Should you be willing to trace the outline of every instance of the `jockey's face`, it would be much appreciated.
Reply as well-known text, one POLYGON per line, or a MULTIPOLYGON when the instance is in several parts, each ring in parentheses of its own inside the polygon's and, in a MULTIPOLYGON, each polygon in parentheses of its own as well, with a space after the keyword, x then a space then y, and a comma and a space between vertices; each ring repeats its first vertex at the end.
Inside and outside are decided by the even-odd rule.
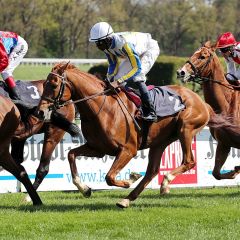
POLYGON ((230 47, 222 48, 219 49, 222 54, 224 57, 228 57, 231 56, 233 49, 231 45, 230 47))
POLYGON ((100 40, 95 42, 98 49, 101 49, 99 50, 103 51, 110 48, 110 47, 112 43, 112 39, 110 38, 105 38, 107 39, 100 40))

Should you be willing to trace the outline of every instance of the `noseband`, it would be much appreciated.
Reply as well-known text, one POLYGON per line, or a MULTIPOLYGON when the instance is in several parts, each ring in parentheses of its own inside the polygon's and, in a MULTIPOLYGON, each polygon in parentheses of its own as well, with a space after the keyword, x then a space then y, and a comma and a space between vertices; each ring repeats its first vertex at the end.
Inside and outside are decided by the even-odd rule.
POLYGON ((191 67, 194 73, 195 74, 191 75, 192 80, 196 82, 204 81, 208 81, 211 79, 204 77, 201 76, 203 71, 204 71, 213 58, 213 54, 208 50, 208 51, 210 54, 210 55, 207 60, 200 69, 197 69, 195 66, 190 60, 186 61, 186 63, 190 64, 191 67), (195 80, 198 79, 197 81, 195 80))
MULTIPOLYGON (((107 89, 102 92, 94 94, 90 96, 84 97, 86 98, 79 99, 75 101, 70 100, 62 101, 61 99, 64 93, 65 88, 67 84, 70 85, 71 85, 71 82, 66 78, 66 74, 64 71, 63 75, 58 75, 60 74, 53 72, 48 73, 56 76, 61 79, 61 83, 59 92, 57 96, 54 99, 46 97, 42 97, 42 99, 44 99, 54 104, 49 107, 49 111, 50 110, 56 109, 55 110, 70 104, 75 104, 75 103, 87 101, 87 100, 92 99, 98 96, 105 95, 106 98, 106 96, 105 94, 111 91, 111 89, 107 89)), ((72 93, 72 89, 71 86, 70 87, 72 93)), ((105 102, 105 99, 104 100, 105 102)))

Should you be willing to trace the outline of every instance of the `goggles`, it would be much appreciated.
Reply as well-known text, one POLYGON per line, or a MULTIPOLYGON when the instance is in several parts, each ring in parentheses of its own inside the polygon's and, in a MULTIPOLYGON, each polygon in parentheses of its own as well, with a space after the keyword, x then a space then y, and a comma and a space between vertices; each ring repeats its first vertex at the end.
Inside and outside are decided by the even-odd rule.
POLYGON ((225 48, 220 48, 220 50, 222 53, 226 53, 232 50, 232 47, 227 47, 225 48))

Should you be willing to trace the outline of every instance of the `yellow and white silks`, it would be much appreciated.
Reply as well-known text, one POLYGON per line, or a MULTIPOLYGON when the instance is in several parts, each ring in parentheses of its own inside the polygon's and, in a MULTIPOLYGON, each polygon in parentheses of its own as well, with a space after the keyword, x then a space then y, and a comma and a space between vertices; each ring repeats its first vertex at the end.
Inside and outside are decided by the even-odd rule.
POLYGON ((104 51, 108 59, 109 63, 108 71, 107 75, 108 79, 112 79, 117 80, 121 82, 132 79, 134 81, 146 81, 146 75, 149 71, 153 65, 160 53, 160 49, 156 40, 152 39, 151 34, 147 33, 133 32, 124 32, 120 33, 114 33, 111 47, 107 50, 104 51))

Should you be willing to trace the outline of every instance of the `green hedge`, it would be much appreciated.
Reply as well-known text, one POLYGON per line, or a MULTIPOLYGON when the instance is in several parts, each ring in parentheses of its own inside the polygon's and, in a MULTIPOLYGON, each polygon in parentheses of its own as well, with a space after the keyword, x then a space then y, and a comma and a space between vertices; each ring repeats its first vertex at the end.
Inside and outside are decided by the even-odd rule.
MULTIPOLYGON (((176 72, 177 68, 181 67, 187 59, 178 57, 166 56, 160 56, 150 71, 147 75, 148 80, 148 84, 161 85, 177 84, 176 76, 176 72)), ((107 64, 99 64, 101 65, 96 65, 90 68, 88 72, 96 75, 103 80, 106 76, 107 70, 107 64)))
MULTIPOLYGON (((174 84, 180 85, 181 84, 179 80, 178 81, 176 73, 177 69, 183 66, 188 59, 188 57, 163 56, 160 55, 159 57, 150 71, 147 75, 148 80, 147 81, 148 85, 151 84, 158 86, 160 86, 174 84)), ((107 71, 107 64, 103 64, 105 65, 96 65, 89 69, 89 73, 95 74, 96 75, 100 78, 104 79, 106 75, 107 71)), ((197 92, 201 91, 200 90, 200 86, 195 84, 190 83, 186 86, 193 90, 197 92)), ((220 60, 221 61, 224 66, 224 61, 222 57, 220 60)))

